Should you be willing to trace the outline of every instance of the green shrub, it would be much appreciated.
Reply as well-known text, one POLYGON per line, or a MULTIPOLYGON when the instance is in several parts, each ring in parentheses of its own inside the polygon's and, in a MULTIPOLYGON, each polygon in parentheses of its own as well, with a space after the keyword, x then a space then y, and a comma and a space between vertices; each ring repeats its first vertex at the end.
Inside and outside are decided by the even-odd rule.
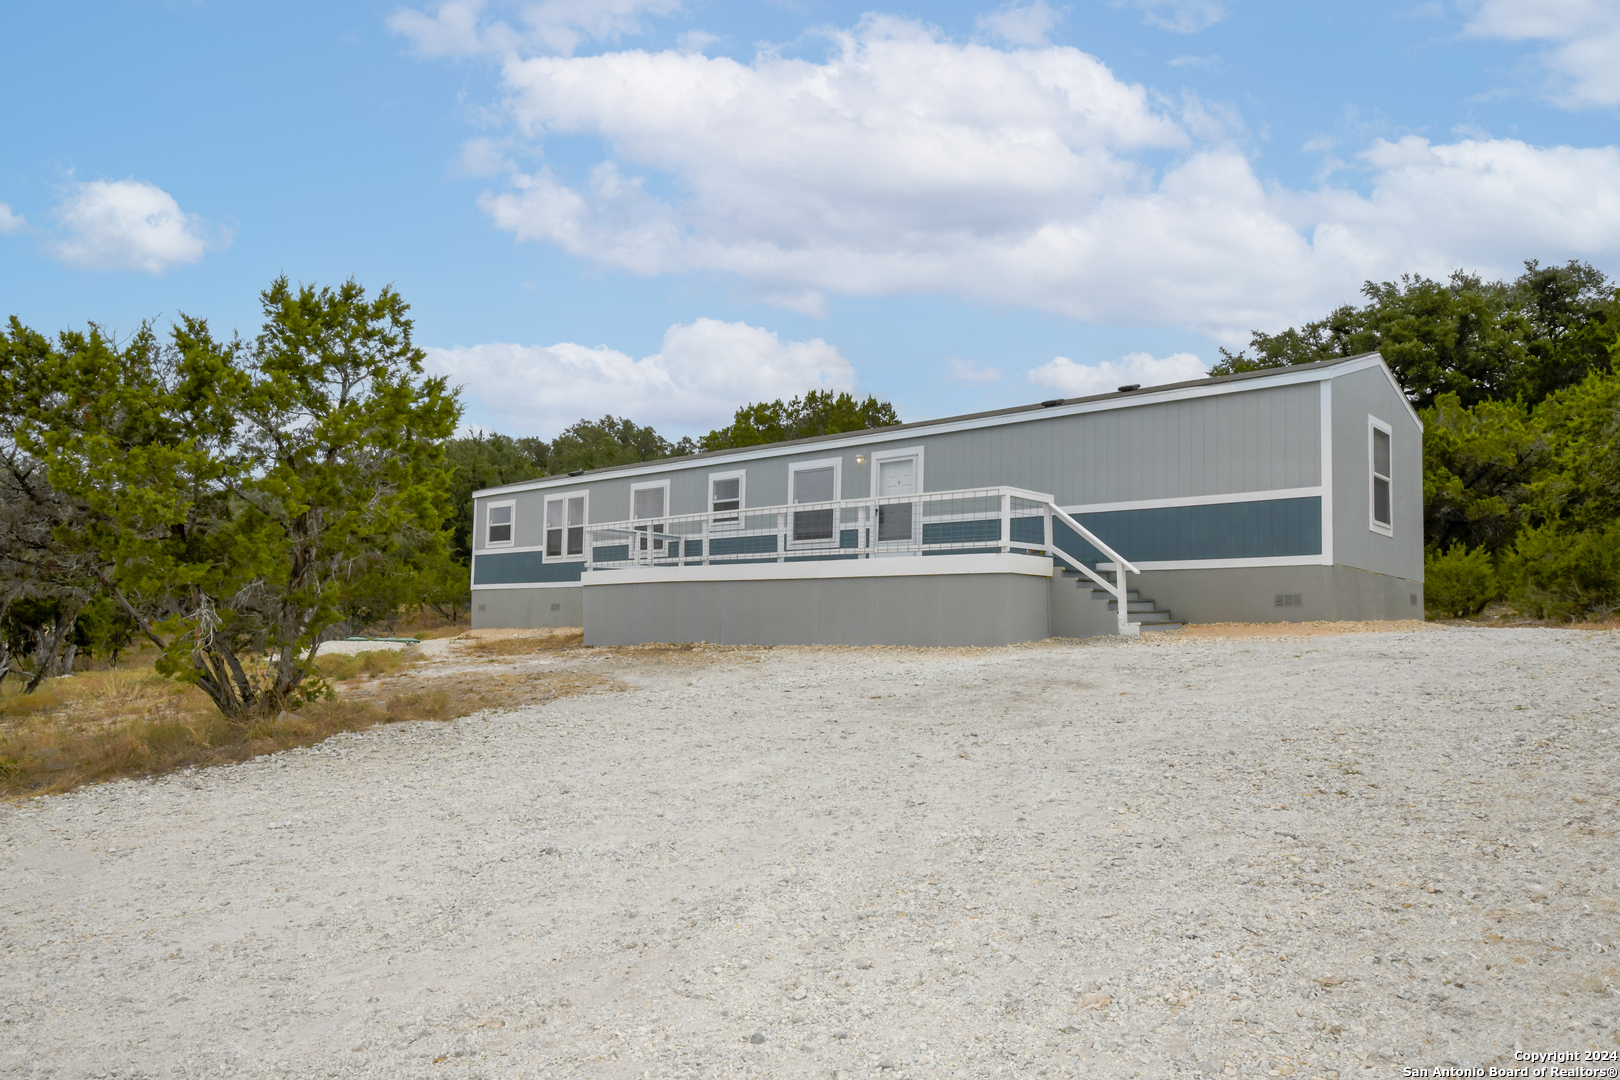
POLYGON ((1484 547, 1470 549, 1460 543, 1455 543, 1448 550, 1430 549, 1425 556, 1425 611, 1430 617, 1451 618, 1464 618, 1474 615, 1499 594, 1496 576, 1489 556, 1484 547))
POLYGON ((1576 531, 1553 524, 1523 530, 1504 566, 1509 601, 1523 613, 1537 617, 1573 620, 1593 616, 1609 616, 1620 607, 1620 522, 1612 522, 1600 529, 1576 531))

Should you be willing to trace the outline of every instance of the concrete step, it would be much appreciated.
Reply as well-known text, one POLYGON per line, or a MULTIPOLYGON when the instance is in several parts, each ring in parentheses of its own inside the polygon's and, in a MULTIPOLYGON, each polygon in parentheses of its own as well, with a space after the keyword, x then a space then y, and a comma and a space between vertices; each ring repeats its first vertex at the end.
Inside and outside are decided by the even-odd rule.
POLYGON ((1128 613, 1129 621, 1144 625, 1173 622, 1172 612, 1167 611, 1153 610, 1155 611, 1133 612, 1128 613))
MULTIPOLYGON (((1127 613, 1150 612, 1157 610, 1155 601, 1150 599, 1144 600, 1128 596, 1127 607, 1127 613)), ((1117 611, 1117 602, 1109 598, 1107 605, 1109 611, 1117 611)))
POLYGON ((1185 624, 1181 622, 1170 621, 1164 622, 1138 622, 1141 632, 1181 629, 1185 624))

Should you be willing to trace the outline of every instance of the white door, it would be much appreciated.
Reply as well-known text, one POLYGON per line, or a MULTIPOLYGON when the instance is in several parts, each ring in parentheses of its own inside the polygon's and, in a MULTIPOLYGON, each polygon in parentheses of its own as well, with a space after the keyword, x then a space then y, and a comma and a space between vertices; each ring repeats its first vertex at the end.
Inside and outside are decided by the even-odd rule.
MULTIPOLYGON (((915 503, 887 503, 878 507, 877 540, 879 545, 912 546, 918 541, 919 514, 915 503)), ((906 457, 878 461, 878 497, 885 499, 917 493, 917 457, 906 457)))

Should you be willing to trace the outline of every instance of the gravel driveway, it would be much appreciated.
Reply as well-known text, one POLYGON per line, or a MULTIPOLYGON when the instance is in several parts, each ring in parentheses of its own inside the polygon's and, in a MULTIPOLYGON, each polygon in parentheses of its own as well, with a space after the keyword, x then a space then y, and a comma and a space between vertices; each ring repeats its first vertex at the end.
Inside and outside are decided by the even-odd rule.
POLYGON ((529 662, 604 674, 630 687, 457 721, 392 726, 247 763, 0 807, 0 1076, 589 1077, 1402 1076, 1402 1068, 1511 1064, 1515 1052, 1619 1050, 1616 802, 1620 637, 1579 631, 1433 629, 1314 637, 1106 639, 994 650, 807 649, 579 650, 529 662))

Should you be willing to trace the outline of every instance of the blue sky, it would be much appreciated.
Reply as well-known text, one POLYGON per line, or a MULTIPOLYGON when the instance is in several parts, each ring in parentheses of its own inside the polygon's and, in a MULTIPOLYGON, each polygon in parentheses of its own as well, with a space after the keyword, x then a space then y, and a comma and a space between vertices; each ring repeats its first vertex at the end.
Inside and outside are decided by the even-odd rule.
POLYGON ((396 285, 411 304, 430 363, 465 387, 469 424, 546 437, 580 415, 624 414, 674 435, 708 430, 740 403, 829 386, 879 394, 913 419, 1190 375, 1257 328, 1275 330, 1354 298, 1362 280, 1461 268, 1512 276, 1523 259, 1581 259, 1620 273, 1619 1, 1505 0, 1347 5, 1188 0, 1000 4, 682 3, 666 0, 237 5, 129 0, 116 4, 10 3, 0 18, 9 61, 0 75, 0 310, 44 331, 95 321, 120 331, 183 311, 252 333, 258 292, 272 277, 396 285))

